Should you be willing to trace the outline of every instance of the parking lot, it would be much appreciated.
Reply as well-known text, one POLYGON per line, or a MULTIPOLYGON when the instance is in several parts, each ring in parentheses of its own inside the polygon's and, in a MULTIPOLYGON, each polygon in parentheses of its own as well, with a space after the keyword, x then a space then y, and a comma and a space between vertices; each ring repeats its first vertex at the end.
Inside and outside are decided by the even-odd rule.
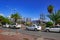
POLYGON ((36 31, 30 31, 23 29, 16 29, 4 28, 1 27, 0 29, 5 30, 7 30, 13 32, 17 32, 25 34, 31 35, 39 37, 41 36, 47 38, 52 38, 58 40, 60 39, 60 33, 46 32, 36 31))

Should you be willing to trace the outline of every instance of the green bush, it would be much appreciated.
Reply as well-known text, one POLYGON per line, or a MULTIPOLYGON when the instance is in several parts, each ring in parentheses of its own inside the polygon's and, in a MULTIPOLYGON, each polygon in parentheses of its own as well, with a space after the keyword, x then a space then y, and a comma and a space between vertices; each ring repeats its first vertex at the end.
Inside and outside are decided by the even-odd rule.
POLYGON ((53 25, 53 23, 51 22, 47 22, 46 25, 46 27, 52 27, 53 25))

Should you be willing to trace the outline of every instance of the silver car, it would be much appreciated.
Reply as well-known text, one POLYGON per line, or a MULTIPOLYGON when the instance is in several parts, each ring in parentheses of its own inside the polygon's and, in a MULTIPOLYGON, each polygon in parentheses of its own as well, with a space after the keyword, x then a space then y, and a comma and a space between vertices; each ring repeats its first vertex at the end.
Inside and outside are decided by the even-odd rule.
POLYGON ((12 24, 8 27, 13 28, 21 28, 21 25, 19 24, 12 24))
POLYGON ((43 31, 50 32, 60 32, 60 26, 56 26, 54 27, 48 28, 50 27, 45 28, 45 30, 43 31))
POLYGON ((41 26, 36 26, 38 25, 34 24, 31 26, 27 26, 26 29, 29 30, 33 30, 38 31, 36 30, 41 30, 41 26))
POLYGON ((6 24, 1 26, 5 27, 3 28, 9 28, 9 24, 6 24))

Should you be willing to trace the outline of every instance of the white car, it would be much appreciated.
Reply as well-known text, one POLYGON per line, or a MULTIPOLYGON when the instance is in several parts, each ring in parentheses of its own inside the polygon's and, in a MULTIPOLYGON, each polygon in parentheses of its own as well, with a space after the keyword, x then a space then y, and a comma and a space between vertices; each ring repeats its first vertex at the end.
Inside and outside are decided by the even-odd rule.
POLYGON ((13 28, 21 28, 21 25, 19 24, 15 25, 17 24, 12 24, 8 27, 13 28))
POLYGON ((2 26, 5 28, 9 28, 9 24, 6 24, 2 26))
POLYGON ((41 26, 36 26, 38 25, 34 24, 31 26, 27 26, 26 29, 29 30, 33 30, 38 31, 36 30, 41 30, 41 26))
POLYGON ((51 32, 49 31, 54 32, 60 32, 60 26, 54 26, 56 27, 48 28, 50 27, 45 28, 46 33, 47 32, 51 32))

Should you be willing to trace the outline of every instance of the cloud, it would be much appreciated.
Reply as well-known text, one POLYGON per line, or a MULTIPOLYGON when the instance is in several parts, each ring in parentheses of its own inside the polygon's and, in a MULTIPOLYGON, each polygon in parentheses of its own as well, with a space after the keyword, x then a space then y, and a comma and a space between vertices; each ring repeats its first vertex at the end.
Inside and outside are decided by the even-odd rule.
POLYGON ((34 18, 31 20, 39 20, 39 18, 34 18))
POLYGON ((1 16, 4 16, 4 14, 2 13, 0 13, 1 16))
POLYGON ((9 18, 11 18, 11 16, 6 16, 9 18))

